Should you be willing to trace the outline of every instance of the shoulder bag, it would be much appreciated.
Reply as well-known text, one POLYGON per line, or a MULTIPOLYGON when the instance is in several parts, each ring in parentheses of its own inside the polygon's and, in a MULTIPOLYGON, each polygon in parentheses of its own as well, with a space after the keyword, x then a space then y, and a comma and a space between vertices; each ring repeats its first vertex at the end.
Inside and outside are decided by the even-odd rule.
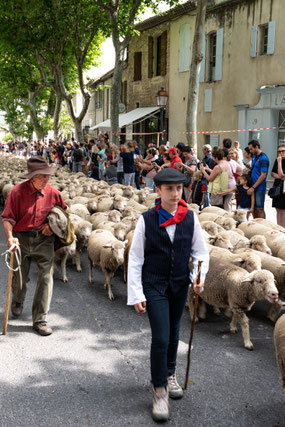
MULTIPOLYGON (((211 193, 210 200, 211 205, 215 206, 219 206, 223 205, 223 196, 216 193, 211 193)), ((221 179, 221 175, 222 171, 221 172, 221 167, 219 166, 220 173, 219 175, 220 191, 222 191, 221 179)))

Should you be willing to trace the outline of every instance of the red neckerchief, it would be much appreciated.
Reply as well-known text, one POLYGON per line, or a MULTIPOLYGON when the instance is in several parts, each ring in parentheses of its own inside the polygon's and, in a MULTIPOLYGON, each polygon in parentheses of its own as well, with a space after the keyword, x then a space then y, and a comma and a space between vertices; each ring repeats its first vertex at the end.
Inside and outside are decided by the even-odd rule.
MULTIPOLYGON (((168 219, 159 226, 162 227, 166 227, 170 225, 175 224, 182 222, 186 215, 188 211, 188 207, 186 203, 183 199, 180 199, 175 215, 168 219)), ((155 202, 156 211, 159 215, 163 215, 166 218, 172 214, 167 213, 161 206, 161 199, 157 198, 155 202)))

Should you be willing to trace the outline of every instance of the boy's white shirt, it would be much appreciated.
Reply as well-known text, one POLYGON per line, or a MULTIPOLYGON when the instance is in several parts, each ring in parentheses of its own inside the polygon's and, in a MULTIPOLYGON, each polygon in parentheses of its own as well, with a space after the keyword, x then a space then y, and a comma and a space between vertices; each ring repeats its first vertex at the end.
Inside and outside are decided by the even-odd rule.
MULTIPOLYGON (((142 279, 142 267, 144 263, 144 254, 146 237, 145 236, 145 222, 143 216, 141 215, 136 226, 129 254, 128 269, 128 281, 127 285, 128 289, 127 293, 128 295, 127 305, 133 305, 140 302, 146 301, 146 298, 143 292, 142 279)), ((201 279, 204 283, 209 267, 209 252, 203 237, 201 226, 196 214, 194 214, 194 226, 191 255, 193 262, 193 273, 191 273, 189 278, 191 283, 197 277, 198 263, 199 259, 203 261, 201 268, 201 279)), ((176 229, 176 224, 166 226, 166 230, 172 243, 173 243, 176 229)), ((175 210, 171 215, 175 215, 175 210)))

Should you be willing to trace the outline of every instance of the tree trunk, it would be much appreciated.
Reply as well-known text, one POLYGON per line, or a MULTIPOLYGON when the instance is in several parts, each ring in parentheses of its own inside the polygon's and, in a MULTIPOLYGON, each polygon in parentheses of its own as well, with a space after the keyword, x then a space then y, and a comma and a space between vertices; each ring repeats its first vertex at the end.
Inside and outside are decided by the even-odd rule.
POLYGON ((203 42, 205 23, 207 0, 199 0, 197 7, 197 12, 195 28, 195 34, 193 44, 193 48, 189 79, 188 96, 187 104, 186 125, 186 132, 196 132, 193 134, 186 134, 188 145, 197 149, 197 116, 198 106, 199 84, 200 69, 203 58, 203 42))
POLYGON ((119 139, 116 133, 120 132, 119 123, 119 114, 120 92, 122 78, 123 62, 123 48, 121 43, 113 40, 114 45, 116 54, 115 55, 115 63, 111 89, 111 95, 110 99, 111 105, 110 119, 111 123, 111 140, 113 144, 117 144, 119 139))
POLYGON ((53 126, 54 138, 55 142, 58 142, 59 136, 59 126, 60 114, 62 102, 62 97, 60 93, 56 93, 56 102, 53 120, 54 118, 53 126))

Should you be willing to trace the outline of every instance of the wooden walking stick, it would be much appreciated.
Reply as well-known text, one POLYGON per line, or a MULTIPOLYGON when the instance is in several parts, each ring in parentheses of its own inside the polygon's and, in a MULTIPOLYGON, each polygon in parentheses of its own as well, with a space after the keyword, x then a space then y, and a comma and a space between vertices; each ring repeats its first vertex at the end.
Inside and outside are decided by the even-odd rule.
MULTIPOLYGON (((198 305, 199 295, 195 293, 194 311, 193 316, 190 336, 188 348, 188 355, 186 373, 184 386, 183 390, 187 390, 189 374, 190 370, 191 358, 191 351, 192 343, 194 332, 195 322, 197 311, 198 305)), ((201 270, 201 266, 203 261, 198 261, 198 267, 197 284, 201 283, 200 282, 201 270)))
POLYGON ((3 330, 2 334, 5 335, 6 335, 8 319, 9 310, 10 302, 11 291, 12 285, 13 272, 14 252, 11 253, 10 264, 8 280, 7 292, 5 309, 4 320, 3 330))

